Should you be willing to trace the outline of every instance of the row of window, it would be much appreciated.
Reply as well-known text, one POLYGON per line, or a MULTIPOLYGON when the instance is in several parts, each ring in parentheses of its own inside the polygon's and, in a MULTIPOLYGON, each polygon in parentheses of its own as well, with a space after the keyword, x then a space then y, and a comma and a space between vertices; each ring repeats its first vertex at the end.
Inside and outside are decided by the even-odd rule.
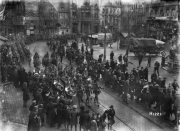
POLYGON ((24 21, 22 16, 15 16, 17 17, 13 18, 13 23, 17 25, 23 25, 23 23, 24 21))

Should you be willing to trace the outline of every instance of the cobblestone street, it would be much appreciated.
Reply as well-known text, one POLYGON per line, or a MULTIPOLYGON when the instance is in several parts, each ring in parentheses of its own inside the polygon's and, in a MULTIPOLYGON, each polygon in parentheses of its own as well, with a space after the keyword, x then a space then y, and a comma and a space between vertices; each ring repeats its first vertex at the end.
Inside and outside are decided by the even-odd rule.
MULTIPOLYGON (((106 89, 102 90, 101 94, 99 95, 100 107, 99 107, 92 102, 90 102, 90 106, 91 114, 93 111, 97 112, 102 113, 107 109, 108 109, 110 105, 114 105, 116 113, 115 121, 116 121, 115 125, 113 127, 115 131, 128 131, 132 130, 139 131, 173 131, 177 131, 177 129, 167 121, 165 121, 162 117, 158 117, 150 116, 148 110, 140 104, 138 103, 129 101, 129 105, 125 105, 120 97, 118 97, 116 93, 111 91, 111 90, 104 88, 106 89), (141 123, 143 124, 138 124, 141 123)), ((2 115, 3 121, 5 121, 6 123, 3 125, 4 129, 7 127, 8 131, 15 131, 19 129, 18 131, 25 130, 27 127, 29 111, 27 108, 23 108, 22 103, 23 105, 22 96, 22 91, 19 89, 15 89, 12 84, 8 84, 3 87, 1 85, 0 96, 2 115), (8 123, 7 122, 8 120, 10 122, 8 123), (9 126, 4 126, 7 125, 9 125, 9 126)), ((36 51, 40 54, 41 58, 43 57, 43 56, 48 50, 46 46, 45 42, 38 42, 33 44, 29 46, 33 55, 36 51)), ((55 128, 51 128, 47 125, 44 125, 46 126, 42 127, 42 131, 54 131, 59 130, 55 128)), ((27 70, 32 70, 33 66, 29 67, 27 63, 22 64, 26 69, 27 70)), ((96 55, 96 48, 95 50, 94 57, 98 57, 98 52, 96 55)), ((67 60, 65 58, 63 62, 63 63, 68 64, 67 60)), ((75 96, 74 101, 74 103, 77 104, 77 99, 75 96)), ((30 106, 31 102, 30 100, 27 105, 30 106)), ((100 82, 102 87, 104 87, 103 83, 100 82)), ((62 128, 63 130, 63 125, 62 128)))

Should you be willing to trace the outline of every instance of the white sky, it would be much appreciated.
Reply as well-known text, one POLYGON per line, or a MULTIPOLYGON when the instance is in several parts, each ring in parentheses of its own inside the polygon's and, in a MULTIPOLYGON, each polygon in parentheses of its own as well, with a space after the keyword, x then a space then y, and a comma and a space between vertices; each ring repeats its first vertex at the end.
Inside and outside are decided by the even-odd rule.
MULTIPOLYGON (((110 1, 112 2, 121 1, 119 0, 52 0, 50 1, 58 2, 62 2, 73 1, 73 2, 78 4, 80 7, 82 5, 84 1, 90 1, 92 3, 96 1, 98 1, 98 2, 101 6, 110 1)), ((121 0, 122 2, 129 3, 146 2, 158 1, 160 0, 121 0)))
MULTIPOLYGON (((78 4, 80 7, 82 5, 84 1, 90 1, 92 3, 96 1, 98 1, 98 3, 102 6, 106 3, 110 1, 112 1, 110 2, 120 1, 120 0, 52 0, 50 1, 57 2, 62 2, 73 1, 73 2, 78 4)), ((130 3, 145 2, 159 1, 157 0, 121 0, 123 2, 130 3)), ((2 2, 2 0, 0 0, 0 5, 2 2)), ((29 1, 33 1, 31 0, 26 0, 29 1)))

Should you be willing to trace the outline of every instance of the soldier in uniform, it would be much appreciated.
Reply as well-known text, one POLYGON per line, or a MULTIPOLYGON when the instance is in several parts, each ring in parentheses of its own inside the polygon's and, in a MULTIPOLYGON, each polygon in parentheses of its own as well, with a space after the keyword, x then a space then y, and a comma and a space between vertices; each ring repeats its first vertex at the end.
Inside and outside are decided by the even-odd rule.
POLYGON ((86 84, 85 88, 86 98, 86 104, 90 105, 89 104, 89 102, 91 90, 91 86, 87 84, 86 84))
POLYGON ((82 101, 83 103, 83 99, 82 99, 84 92, 83 94, 83 89, 82 85, 78 84, 77 89, 77 96, 79 104, 79 106, 82 101))
POLYGON ((98 83, 95 83, 94 88, 94 95, 95 93, 94 103, 99 103, 98 98, 99 93, 100 95, 101 89, 100 85, 96 84, 98 83))

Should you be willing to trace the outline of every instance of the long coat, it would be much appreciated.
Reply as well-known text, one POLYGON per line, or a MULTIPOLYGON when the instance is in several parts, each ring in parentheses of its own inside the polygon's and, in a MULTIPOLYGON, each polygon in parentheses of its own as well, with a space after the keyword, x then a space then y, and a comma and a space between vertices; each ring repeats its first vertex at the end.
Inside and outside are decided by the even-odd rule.
POLYGON ((70 121, 70 113, 67 109, 63 109, 62 112, 63 112, 62 115, 63 122, 65 125, 69 125, 70 121))
POLYGON ((78 121, 78 112, 76 111, 71 111, 70 114, 70 125, 77 125, 78 121))
POLYGON ((28 101, 30 99, 29 92, 27 88, 28 87, 23 87, 23 99, 24 101, 28 101))
POLYGON ((40 118, 34 116, 38 115, 37 114, 33 112, 31 112, 29 116, 28 128, 27 131, 40 131, 40 118))
POLYGON ((83 114, 82 123, 82 127, 85 129, 89 129, 90 117, 89 113, 85 113, 83 114))
POLYGON ((79 124, 82 125, 83 121, 83 116, 85 112, 83 111, 81 111, 78 113, 79 117, 79 124))
POLYGON ((47 104, 46 110, 47 114, 47 118, 49 121, 48 125, 49 123, 50 125, 55 123, 56 119, 55 105, 54 104, 50 102, 50 103, 47 104))

